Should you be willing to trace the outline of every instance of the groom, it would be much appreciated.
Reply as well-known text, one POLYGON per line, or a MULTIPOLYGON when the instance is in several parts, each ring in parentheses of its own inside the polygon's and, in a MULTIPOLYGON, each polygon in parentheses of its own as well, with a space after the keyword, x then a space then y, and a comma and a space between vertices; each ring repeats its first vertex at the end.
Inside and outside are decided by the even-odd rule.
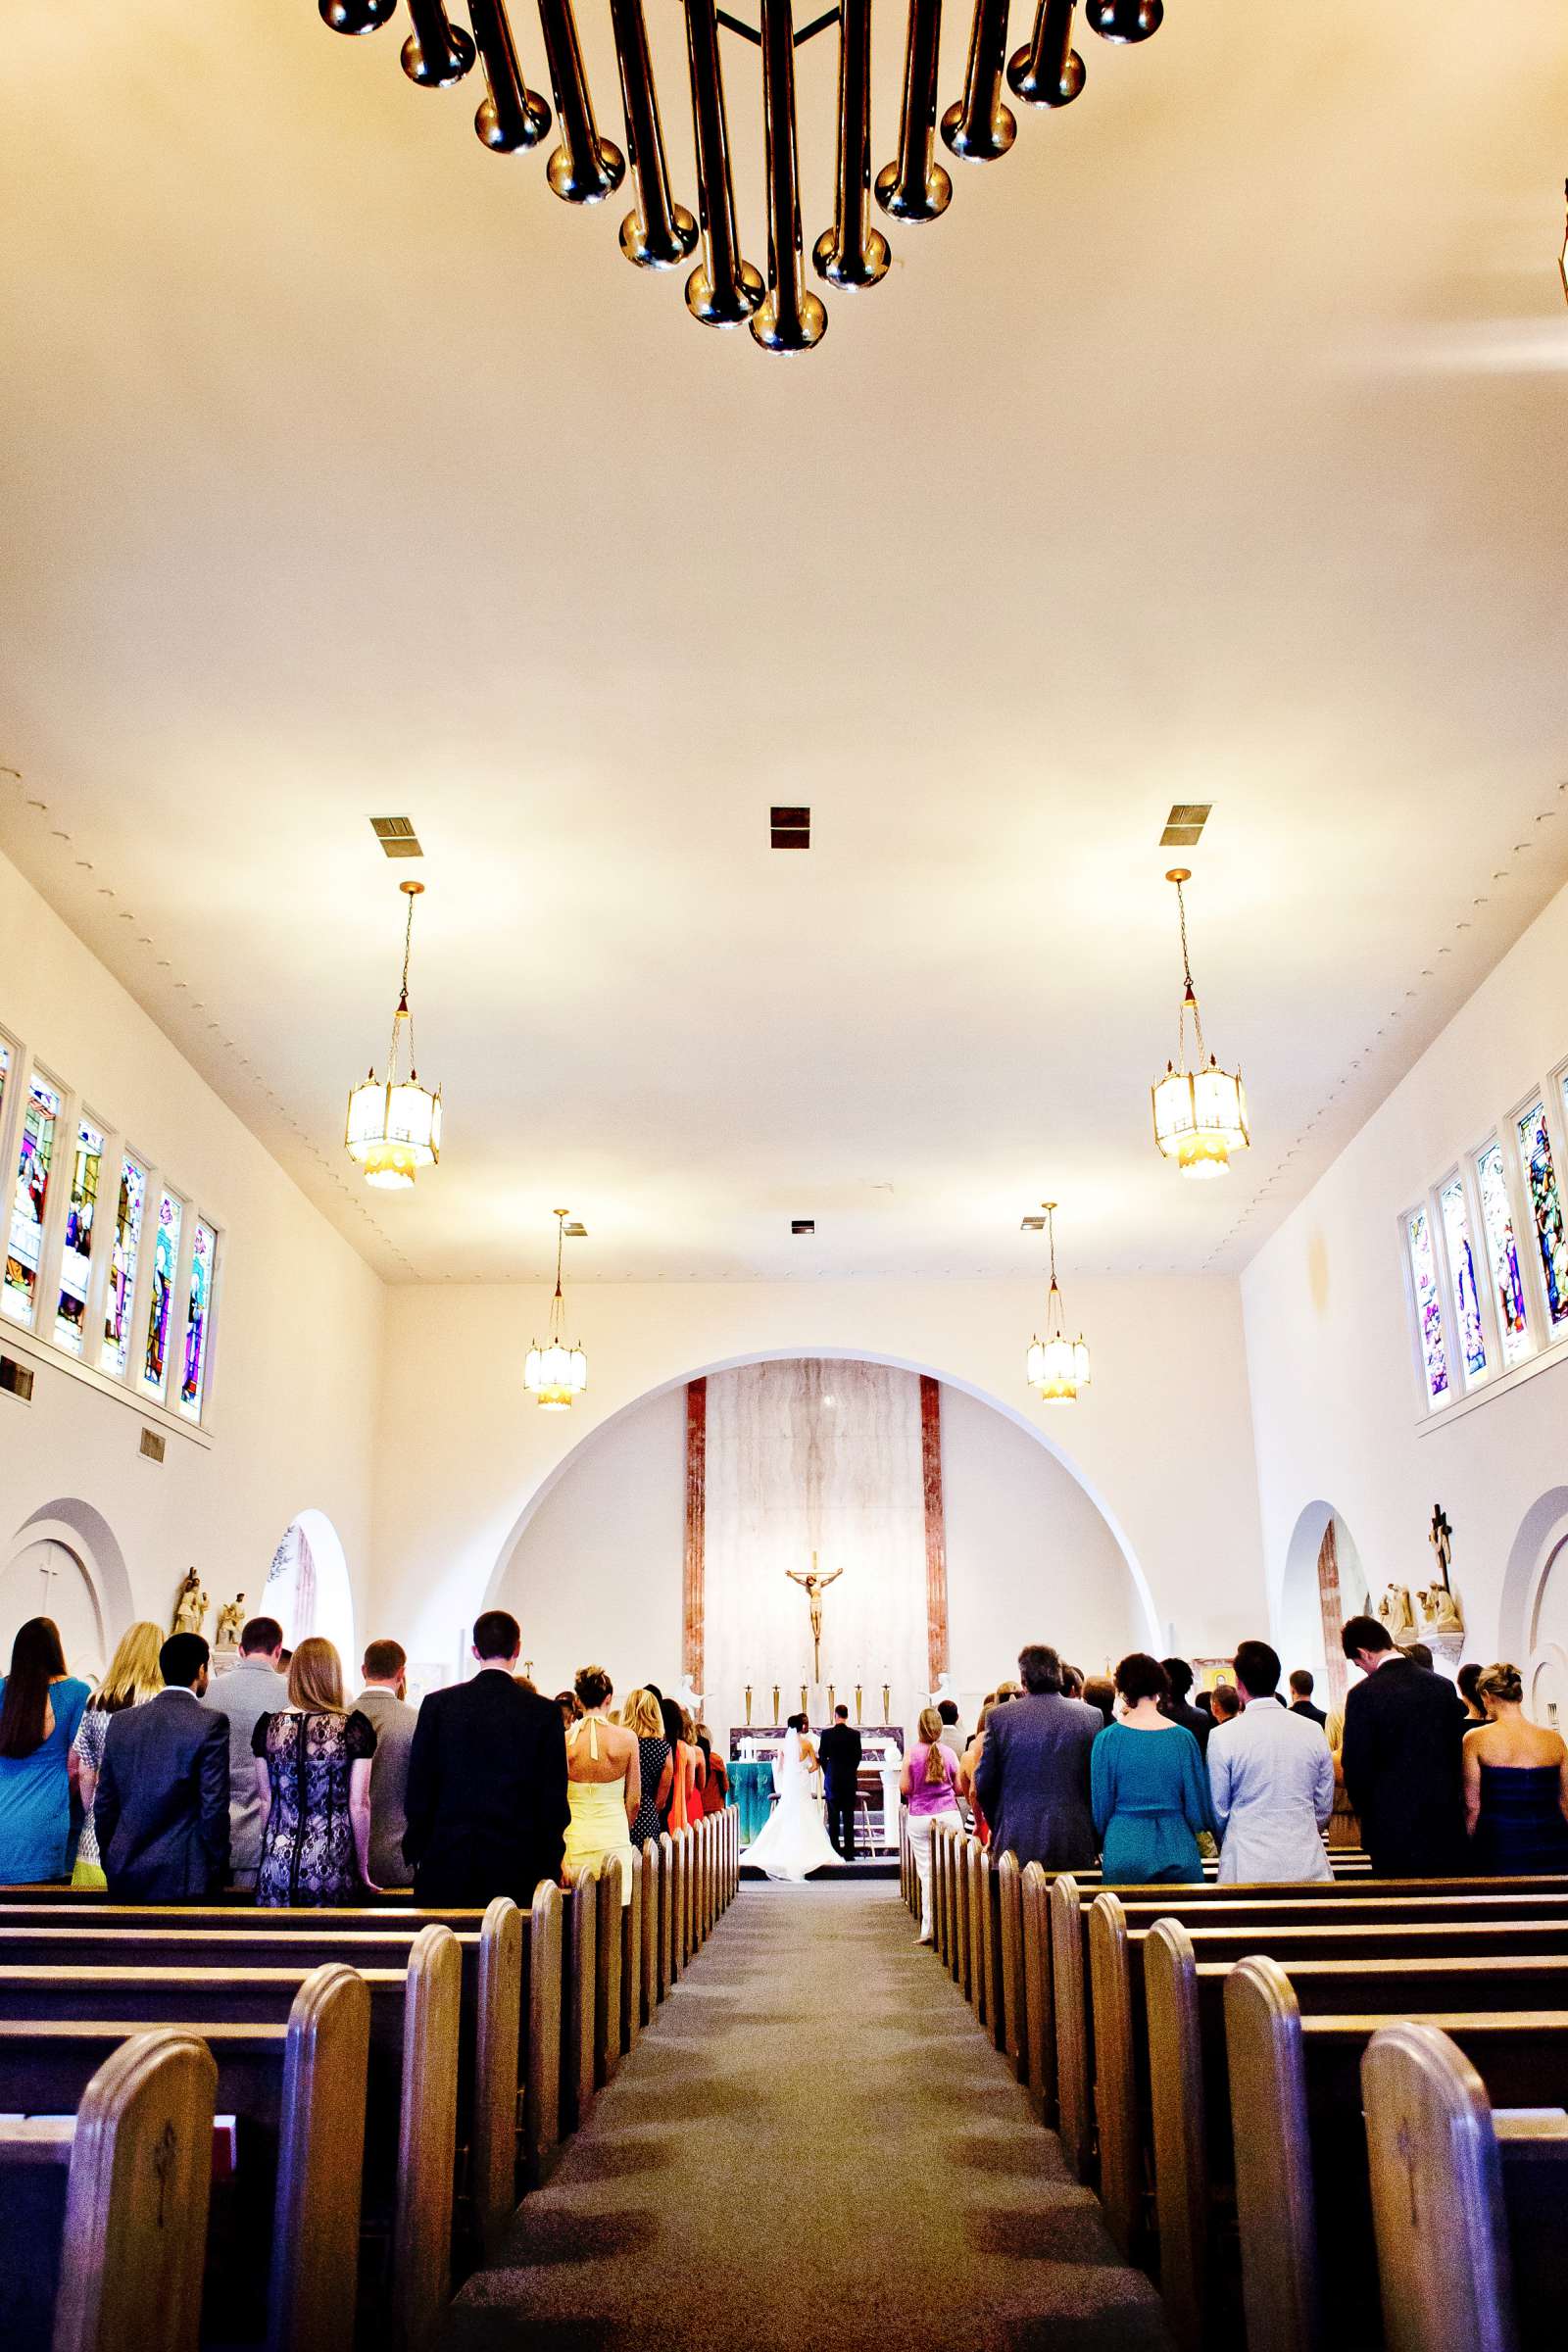
POLYGON ((838 1705, 833 1726, 822 1734, 819 1744, 819 1758, 824 1778, 828 1835, 843 1859, 852 1863, 856 1857, 856 1811, 862 1743, 859 1732, 849 1727, 847 1705, 838 1705))

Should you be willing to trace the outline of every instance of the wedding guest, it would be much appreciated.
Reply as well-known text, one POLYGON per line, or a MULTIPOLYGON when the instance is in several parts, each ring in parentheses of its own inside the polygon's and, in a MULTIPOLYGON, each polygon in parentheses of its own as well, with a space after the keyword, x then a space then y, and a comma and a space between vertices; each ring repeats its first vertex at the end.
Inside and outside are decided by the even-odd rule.
POLYGON ((669 1747, 672 1769, 670 1786, 662 1814, 662 1827, 672 1834, 688 1826, 687 1800, 690 1773, 690 1760, 685 1748, 682 1710, 673 1699, 662 1698, 660 1704, 665 1739, 669 1747))
POLYGON ((1314 1678, 1310 1671, 1303 1669, 1293 1670, 1289 1678, 1290 1699, 1288 1711, 1314 1722, 1321 1729, 1326 1729, 1327 1714, 1313 1703, 1314 1678))
POLYGON ((722 1811, 729 1804, 729 1779, 726 1761, 714 1747, 710 1733, 706 1725, 699 1725, 698 1740, 705 1759, 706 1775, 704 1793, 705 1811, 722 1811))
POLYGON ((93 1825, 109 1894, 115 1901, 160 1903, 202 1901, 224 1886, 229 1866, 230 1803, 227 1720, 200 1703, 208 1684, 210 1650, 202 1635, 172 1635, 158 1653, 163 1691, 109 1718, 96 1784, 93 1825))
POLYGON ((706 1762, 696 1738, 695 1724, 690 1714, 683 1710, 681 1720, 682 1739, 689 1776, 686 1793, 688 1826, 695 1827, 703 1818, 706 1811, 706 1762))
POLYGON ((934 1936, 931 1846, 934 1824, 939 1816, 957 1813, 956 1785, 959 1761, 953 1748, 943 1741, 944 1725, 939 1709, 927 1706, 917 1720, 917 1741, 906 1757, 901 1772, 901 1791, 907 1805, 907 1835, 914 1857, 921 1899, 921 1925, 917 1942, 929 1945, 934 1936))
POLYGON ((1220 1883, 1307 1882, 1333 1876, 1321 1835, 1330 1820, 1334 1796, 1334 1770, 1326 1740, 1318 1726, 1293 1714, 1279 1699, 1280 1659, 1271 1645, 1258 1640, 1241 1642, 1233 1662, 1241 1712, 1229 1722, 1218 1724, 1208 1742, 1207 1763, 1214 1814, 1221 1839, 1220 1883))
POLYGON ((502 1893, 528 1909, 539 1882, 561 1880, 568 1808, 564 1720, 556 1702, 518 1690, 513 1679, 520 1653, 520 1628, 510 1612, 486 1611, 475 1621, 471 1647, 479 1669, 468 1681, 426 1695, 418 1712, 407 1783, 405 1855, 414 1868, 416 1899, 426 1907, 482 1907, 502 1893))
POLYGON ((609 1721, 608 1708, 613 1694, 611 1677, 602 1667, 591 1665, 578 1670, 573 1686, 582 1713, 566 1733, 569 1816, 564 1839, 564 1865, 571 1873, 604 1858, 619 1856, 625 1865, 621 1883, 622 1905, 630 1904, 636 1854, 630 1834, 641 1804, 639 1741, 633 1733, 609 1721))
POLYGON ((249 1888, 256 1885, 261 1838, 261 1808, 257 1791, 253 1737, 260 1719, 288 1705, 287 1682, 281 1668, 285 1658, 282 1627, 275 1618, 259 1614, 241 1628, 238 1662, 217 1682, 210 1684, 203 1704, 225 1717, 229 1727, 230 1864, 233 1885, 249 1888))
POLYGON ((1215 1829, 1201 1754, 1196 1736, 1162 1711, 1171 1690, 1163 1664, 1145 1653, 1130 1653, 1116 1666, 1115 1686, 1122 1707, 1121 1720, 1105 1727, 1094 1741, 1091 1757, 1091 1790, 1094 1821, 1102 1839, 1103 1879, 1107 1885, 1201 1881, 1203 1872, 1197 1836, 1215 1829))
MULTIPOLYGON (((991 1715, 999 1702, 995 1691, 985 1695, 978 1715, 975 1732, 967 1747, 957 1752, 956 1741, 952 1742, 959 1756, 956 1789, 960 1800, 969 1807, 973 1820, 974 1833, 983 1846, 990 1846, 990 1827, 974 1789, 974 1772, 984 1751, 986 1730, 991 1715)), ((944 1738, 948 1728, 944 1722, 944 1738)))
POLYGON ((1212 1716, 1190 1703, 1190 1695, 1196 1678, 1191 1663, 1179 1657, 1168 1657, 1161 1662, 1169 1687, 1169 1695, 1161 1710, 1169 1720, 1189 1730, 1198 1740, 1200 1750, 1206 1749, 1207 1740, 1213 1727, 1212 1716))
POLYGON ((1478 1662, 1468 1662, 1460 1666, 1456 1679, 1457 1688, 1465 1709, 1465 1714, 1461 1729, 1461 1737, 1492 1719, 1479 1695, 1478 1688, 1484 1669, 1478 1662))
POLYGON ((1330 1853, 1361 1848, 1360 1824, 1345 1788, 1343 1762, 1345 1715, 1343 1705, 1330 1714, 1324 1728, 1335 1775, 1333 1809, 1326 1834, 1330 1853))
POLYGON ((1216 1727, 1235 1720, 1241 1710, 1241 1702, 1233 1686, 1225 1683, 1217 1683, 1209 1693, 1211 1721, 1216 1727))
POLYGON ((9 1673, 0 1684, 0 1884, 36 1884, 66 1878, 71 1829, 69 1758, 90 1691, 88 1683, 69 1676, 59 1631, 52 1618, 40 1616, 25 1620, 14 1637, 9 1673))
POLYGON ((1360 1821, 1374 1875, 1385 1877, 1435 1877, 1452 1875, 1466 1867, 1461 1761, 1463 1703, 1447 1680, 1414 1665, 1396 1649, 1387 1629, 1376 1617, 1362 1615, 1348 1620, 1341 1636, 1346 1656, 1366 1678, 1348 1692, 1342 1766, 1348 1798, 1360 1821))
POLYGON ((406 1784, 417 1712, 407 1704, 407 1656, 401 1644, 391 1640, 378 1640, 368 1644, 362 1663, 363 1686, 353 1707, 368 1720, 376 1738, 370 1772, 370 1826, 368 1879, 378 1888, 405 1888, 413 1880, 402 1850, 406 1827, 406 1784))
POLYGON ((563 1720, 564 1730, 569 1731, 572 1725, 580 1719, 583 1710, 574 1690, 566 1690, 557 1693, 555 1703, 560 1710, 563 1720))
POLYGON ((945 1697, 938 1702, 938 1711, 943 1724, 943 1740, 953 1750, 961 1751, 964 1744, 959 1731, 960 1719, 959 1709, 956 1701, 949 1697, 945 1697))
POLYGON ((329 1641, 313 1635, 300 1642, 293 1653, 287 1684, 288 1706, 259 1719, 253 1735, 253 1768, 262 1822, 256 1901, 262 1906, 338 1907, 354 1903, 375 1886, 369 1865, 371 1761, 377 1735, 366 1715, 346 1705, 339 1653, 329 1641))
POLYGON ((1064 1663, 1061 1670, 1062 1676, 1062 1695, 1071 1698, 1081 1698, 1083 1692, 1085 1678, 1081 1669, 1064 1663))
POLYGON ((1429 1645, 1422 1642, 1418 1641, 1404 1645, 1403 1654, 1410 1662, 1429 1673, 1434 1671, 1434 1655, 1429 1645))
POLYGON ((1478 1692, 1492 1711, 1492 1719, 1470 1733, 1461 1743, 1466 1831, 1471 1840, 1471 1867, 1484 1876, 1568 1873, 1568 1748, 1559 1733, 1531 1724, 1523 1712, 1523 1679, 1516 1665, 1504 1661, 1488 1667, 1479 1679, 1478 1692))
MULTIPOLYGON (((1086 1678, 1083 1694, 1086 1703, 1097 1708, 1107 1725, 1113 1720, 1115 1708, 1115 1683, 1110 1677, 1093 1676, 1086 1678)), ((1204 1736, 1209 1728, 1208 1718, 1201 1718, 1204 1736)))
POLYGON ((974 1788, 990 1823, 994 1849, 1013 1852, 1022 1866, 1035 1859, 1049 1870, 1091 1868, 1099 1854, 1090 1800, 1090 1751, 1103 1725, 1099 1710, 1061 1694, 1062 1666, 1054 1648, 1033 1643, 1021 1652, 1018 1667, 1025 1694, 994 1710, 988 1722, 985 1747, 974 1773, 974 1788))
POLYGON ((673 1777, 672 1750, 664 1733, 662 1707, 657 1694, 646 1687, 631 1693, 624 1711, 626 1728, 636 1737, 638 1746, 640 1799, 636 1818, 632 1826, 632 1841, 639 1853, 647 1840, 658 1838, 664 1824, 673 1777))
POLYGON ((130 1626, 118 1644, 107 1675, 83 1711, 70 1759, 83 1819, 71 1885, 101 1891, 107 1885, 96 1835, 93 1810, 108 1727, 113 1714, 155 1696, 164 1687, 159 1658, 164 1638, 161 1627, 149 1621, 141 1621, 130 1626))

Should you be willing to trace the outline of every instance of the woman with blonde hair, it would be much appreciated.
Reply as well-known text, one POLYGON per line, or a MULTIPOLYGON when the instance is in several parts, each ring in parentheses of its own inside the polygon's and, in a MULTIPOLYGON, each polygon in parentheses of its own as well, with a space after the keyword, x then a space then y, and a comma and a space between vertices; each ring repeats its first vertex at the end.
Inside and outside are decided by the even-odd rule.
POLYGON ((576 1871, 605 1857, 619 1855, 626 1865, 621 1884, 622 1906, 630 1903, 633 1865, 636 1859, 630 1835, 641 1805, 640 1745, 634 1734, 609 1720, 608 1708, 613 1693, 611 1678, 604 1668, 592 1665, 577 1670, 573 1690, 582 1712, 566 1733, 569 1818, 565 1833, 564 1861, 567 1871, 576 1871))
POLYGON ((934 1923, 932 1896, 932 1839, 937 1816, 957 1813, 956 1786, 959 1770, 959 1758, 941 1740, 945 1727, 937 1708, 927 1706, 918 1717, 917 1742, 904 1761, 900 1788, 907 1806, 907 1834, 914 1856, 921 1898, 921 1927, 917 1941, 928 1944, 933 1940, 934 1923))
POLYGON ((107 1884, 96 1838, 94 1802, 110 1718, 116 1712, 140 1704, 164 1690, 164 1681, 158 1658, 165 1638, 161 1628, 151 1621, 137 1621, 122 1637, 104 1680, 84 1709, 70 1756, 71 1772, 84 1816, 72 1882, 73 1886, 104 1891, 107 1884))
POLYGON ((340 1906, 357 1901, 364 1890, 376 1891, 369 1876, 370 1770, 377 1736, 365 1714, 346 1708, 340 1656, 331 1642, 314 1635, 301 1642, 292 1653, 288 1675, 289 1706, 259 1718, 252 1739, 261 1813, 261 1855, 256 1897, 260 1906, 340 1906))
POLYGON ((1512 1662, 1490 1665, 1477 1681, 1477 1695, 1493 1719, 1464 1734, 1462 1745, 1466 1829, 1471 1840, 1475 1869, 1483 1875, 1519 1876, 1568 1872, 1568 1748, 1559 1733, 1533 1725, 1523 1713, 1523 1676, 1512 1662))

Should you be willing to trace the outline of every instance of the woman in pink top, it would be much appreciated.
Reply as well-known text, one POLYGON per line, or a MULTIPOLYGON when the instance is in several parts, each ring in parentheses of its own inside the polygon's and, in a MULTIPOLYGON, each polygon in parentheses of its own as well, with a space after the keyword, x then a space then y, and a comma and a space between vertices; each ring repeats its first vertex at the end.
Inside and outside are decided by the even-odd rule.
POLYGON ((932 1872, 931 1840, 937 1816, 957 1811, 956 1787, 960 1763, 953 1749, 940 1742, 944 1725, 936 1707, 922 1710, 917 1724, 918 1741, 906 1758, 901 1775, 901 1791, 907 1804, 907 1834, 914 1856, 921 1897, 921 1929, 917 1941, 923 1944, 933 1941, 932 1872))

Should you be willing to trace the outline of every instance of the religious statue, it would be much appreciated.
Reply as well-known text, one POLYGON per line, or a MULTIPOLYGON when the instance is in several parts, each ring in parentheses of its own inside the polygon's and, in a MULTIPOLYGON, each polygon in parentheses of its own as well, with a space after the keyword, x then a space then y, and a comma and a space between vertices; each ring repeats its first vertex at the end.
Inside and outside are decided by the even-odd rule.
POLYGON ((1462 1613, 1456 1598, 1447 1587, 1435 1585, 1416 1593, 1421 1606, 1423 1638, 1448 1636, 1462 1637, 1465 1631, 1462 1613))
POLYGON ((220 1607, 218 1614, 215 1633, 215 1647, 221 1649, 237 1646, 244 1622, 244 1593, 236 1594, 233 1601, 220 1607))
POLYGON ((188 1572, 177 1593, 172 1633, 201 1633, 210 1601, 194 1565, 188 1572))
POLYGON ((1436 1557, 1443 1590, 1451 1591, 1449 1575, 1452 1529, 1441 1504, 1435 1504, 1429 1536, 1436 1557))
POLYGON ((813 1683, 820 1683, 820 1650, 823 1618, 822 1595, 826 1588, 844 1574, 842 1567, 824 1577, 817 1570, 817 1552, 811 1554, 811 1571, 808 1574, 792 1571, 785 1571, 788 1578, 801 1586, 808 1593, 814 1659, 813 1683))
POLYGON ((1418 1635, 1409 1589, 1390 1582, 1377 1605, 1377 1615, 1396 1646, 1404 1646, 1418 1635))

